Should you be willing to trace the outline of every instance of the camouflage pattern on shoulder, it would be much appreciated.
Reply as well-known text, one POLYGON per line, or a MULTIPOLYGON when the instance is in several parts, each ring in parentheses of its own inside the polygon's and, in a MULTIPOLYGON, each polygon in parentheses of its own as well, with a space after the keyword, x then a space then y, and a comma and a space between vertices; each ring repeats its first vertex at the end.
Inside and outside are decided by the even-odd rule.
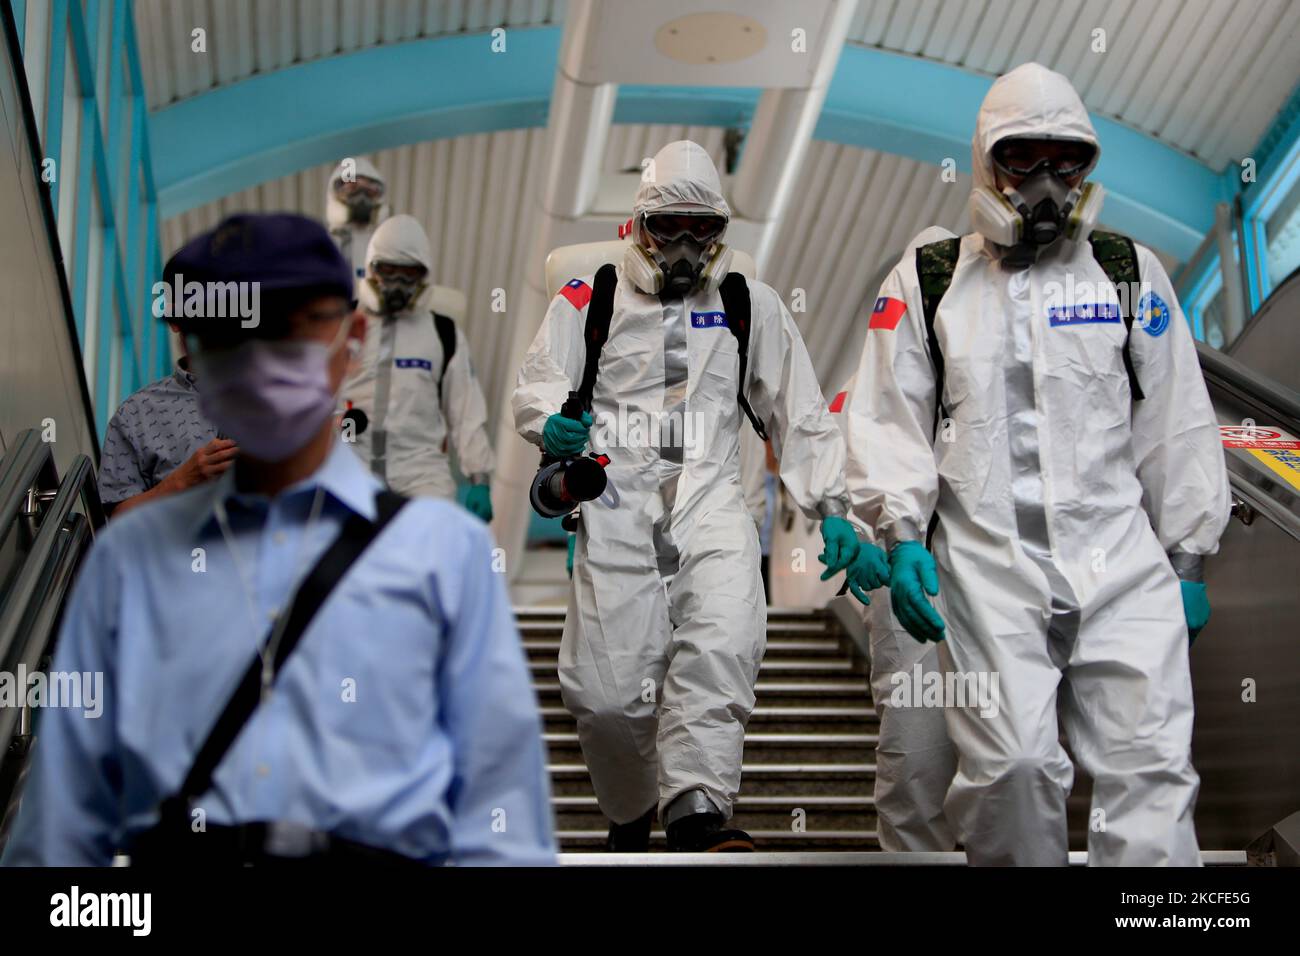
POLYGON ((955 237, 920 246, 916 253, 916 265, 927 325, 932 325, 940 301, 950 285, 954 274, 960 250, 960 238, 955 237))
POLYGON ((1129 237, 1113 232, 1093 231, 1088 238, 1094 258, 1105 272, 1112 284, 1135 283, 1139 281, 1139 273, 1136 250, 1132 241, 1129 237))

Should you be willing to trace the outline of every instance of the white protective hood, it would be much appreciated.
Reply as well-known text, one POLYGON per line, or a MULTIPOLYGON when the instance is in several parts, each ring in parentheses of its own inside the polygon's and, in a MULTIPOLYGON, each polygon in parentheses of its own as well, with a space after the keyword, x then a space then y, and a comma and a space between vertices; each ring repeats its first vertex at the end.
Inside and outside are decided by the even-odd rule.
MULTIPOLYGON (((373 179, 384 185, 386 191, 386 180, 376 167, 363 156, 342 160, 331 173, 326 185, 326 218, 329 229, 334 230, 346 227, 349 222, 349 211, 347 206, 334 197, 333 183, 344 174, 345 164, 351 162, 354 166, 355 175, 359 178, 373 179)), ((385 200, 380 206, 375 217, 375 222, 381 222, 387 218, 389 210, 388 204, 385 200)))
POLYGON ((428 296, 433 283, 433 266, 430 242, 424 229, 418 220, 410 215, 400 214, 382 221, 371 238, 366 251, 366 281, 359 284, 359 298, 363 306, 373 312, 378 312, 378 298, 369 280, 373 273, 372 264, 378 261, 402 265, 422 265, 426 270, 425 282, 428 286, 407 311, 418 309, 428 296))
POLYGON ((1085 107, 1067 77, 1032 62, 1017 67, 996 80, 982 102, 972 143, 973 188, 986 187, 997 192, 991 151, 997 142, 1008 137, 1030 137, 1088 142, 1096 149, 1093 162, 1084 175, 1090 174, 1100 156, 1100 146, 1085 107))
POLYGON ((633 202, 633 240, 642 245, 647 245, 641 231, 643 216, 652 213, 672 211, 699 211, 703 206, 730 221, 731 211, 723 196, 719 175, 713 161, 703 147, 691 141, 684 140, 670 143, 663 147, 652 160, 652 166, 645 171, 633 202))

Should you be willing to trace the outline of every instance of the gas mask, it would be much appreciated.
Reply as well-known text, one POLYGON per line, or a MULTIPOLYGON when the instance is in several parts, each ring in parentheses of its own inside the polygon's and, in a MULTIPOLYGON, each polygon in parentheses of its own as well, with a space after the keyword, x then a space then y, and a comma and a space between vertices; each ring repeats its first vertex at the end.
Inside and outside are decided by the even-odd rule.
POLYGON ((1009 270, 1024 269, 1036 261, 1040 252, 1063 236, 1072 241, 1084 241, 1095 227, 1104 196, 1104 188, 1088 181, 1073 189, 1066 180, 1091 167, 1091 163, 1064 170, 1072 174, 1066 177, 1045 158, 1028 169, 1009 168, 995 160, 995 166, 1014 175, 1023 176, 1017 188, 1007 187, 1000 190, 982 186, 972 192, 970 203, 971 224, 979 233, 1003 248, 1002 264, 1009 270))
POLYGON ((388 315, 395 315, 411 307, 427 288, 423 278, 409 275, 384 273, 380 268, 366 278, 375 293, 382 313, 388 315))
POLYGON ((370 225, 383 200, 383 186, 377 183, 371 184, 371 180, 359 181, 353 184, 339 180, 334 183, 334 197, 347 208, 349 222, 360 225, 370 225))
POLYGON ((687 214, 653 214, 642 217, 639 231, 642 241, 633 240, 624 256, 624 270, 639 290, 647 294, 665 294, 681 298, 697 288, 706 293, 716 289, 728 272, 732 257, 731 249, 719 241, 726 227, 726 220, 713 214, 687 214))

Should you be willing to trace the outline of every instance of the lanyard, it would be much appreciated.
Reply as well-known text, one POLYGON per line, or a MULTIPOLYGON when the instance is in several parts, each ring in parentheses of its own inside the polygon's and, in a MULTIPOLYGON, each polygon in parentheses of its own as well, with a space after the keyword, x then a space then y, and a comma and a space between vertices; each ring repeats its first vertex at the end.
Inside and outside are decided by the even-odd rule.
MULTIPOLYGON (((219 499, 213 508, 225 543, 237 573, 255 634, 259 620, 251 577, 235 543, 229 523, 224 500, 219 499)), ((275 675, 274 670, 275 653, 281 639, 291 608, 281 606, 274 615, 271 632, 263 645, 255 648, 262 662, 261 675, 261 700, 269 699, 275 675)), ((324 486, 318 486, 313 496, 308 518, 298 545, 288 595, 294 595, 306 570, 304 544, 321 512, 324 499, 324 486)))

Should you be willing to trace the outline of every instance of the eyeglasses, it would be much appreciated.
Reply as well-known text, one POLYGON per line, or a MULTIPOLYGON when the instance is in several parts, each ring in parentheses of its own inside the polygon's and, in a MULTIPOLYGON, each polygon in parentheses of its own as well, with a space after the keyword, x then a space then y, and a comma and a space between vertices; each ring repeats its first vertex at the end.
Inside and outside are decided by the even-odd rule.
MULTIPOLYGON (((235 319, 206 321, 202 325, 182 328, 181 334, 190 352, 208 352, 234 349, 253 339, 278 340, 293 337, 295 325, 289 317, 279 313, 261 316, 255 325, 246 326, 235 319)), ((347 320, 358 308, 358 301, 352 298, 341 307, 328 307, 308 309, 301 313, 297 325, 303 327, 347 320)))
POLYGON ((999 142, 993 149, 993 162, 1007 174, 1018 177, 1026 177, 1045 167, 1062 179, 1069 179, 1084 173, 1095 159, 1096 151, 1092 144, 1076 141, 1063 141, 1028 139, 1012 139, 999 142))
POLYGON ((716 239, 726 227, 726 220, 715 215, 675 214, 657 214, 648 216, 645 220, 646 231, 659 243, 670 243, 688 236, 701 243, 707 243, 716 239))

